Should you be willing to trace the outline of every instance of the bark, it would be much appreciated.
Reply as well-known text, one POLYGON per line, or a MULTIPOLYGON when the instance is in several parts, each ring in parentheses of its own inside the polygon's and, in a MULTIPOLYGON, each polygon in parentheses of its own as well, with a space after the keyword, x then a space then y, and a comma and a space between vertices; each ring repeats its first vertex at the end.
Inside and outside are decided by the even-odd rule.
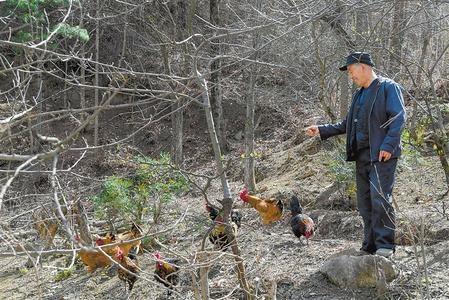
POLYGON ((90 232, 89 225, 86 212, 83 205, 80 200, 76 201, 74 211, 75 215, 75 219, 78 227, 80 239, 84 241, 89 245, 92 243, 92 240, 90 232))
MULTIPOLYGON (((178 166, 182 164, 183 160, 183 149, 182 145, 183 137, 183 115, 184 107, 183 109, 184 98, 174 95, 175 102, 172 106, 172 133, 173 131, 172 140, 172 146, 171 151, 172 161, 178 166)), ((175 31, 175 38, 178 40, 184 40, 187 36, 188 26, 187 21, 192 22, 191 17, 189 17, 190 12, 186 6, 185 1, 178 1, 172 10, 175 12, 176 26, 175 31)), ((187 59, 187 45, 185 43, 180 46, 180 50, 183 60, 181 64, 181 76, 185 77, 188 75, 189 71, 187 59)))
POLYGON ((390 76, 397 79, 400 72, 402 53, 402 47, 403 33, 401 33, 404 27, 404 22, 405 0, 395 0, 394 3, 393 14, 393 18, 391 31, 390 44, 390 52, 391 50, 389 61, 390 64, 389 69, 390 76))
MULTIPOLYGON (((94 82, 96 89, 95 87, 94 95, 95 107, 98 107, 99 101, 99 89, 97 88, 99 85, 99 63, 98 65, 99 60, 100 42, 99 44, 100 28, 99 20, 100 16, 100 0, 97 0, 96 5, 97 10, 96 14, 96 18, 95 25, 96 23, 95 48, 95 59, 97 63, 95 65, 95 75, 94 82)), ((98 115, 97 115, 94 120, 94 146, 98 146, 98 115)))
MULTIPOLYGON (((215 162, 217 166, 217 170, 221 180, 223 192, 223 198, 222 202, 223 210, 223 220, 226 225, 228 222, 233 202, 231 197, 230 190, 225 171, 223 163, 221 151, 213 118, 210 100, 209 90, 206 79, 204 77, 197 69, 197 63, 195 60, 193 66, 194 64, 196 78, 203 91, 202 96, 202 102, 204 107, 208 130, 212 146, 214 152, 215 162)), ((248 281, 246 280, 244 264, 239 251, 235 237, 229 225, 226 228, 226 234, 233 240, 231 248, 235 257, 240 285, 245 294, 245 299, 253 299, 253 298, 248 281)))
MULTIPOLYGON (((430 30, 429 25, 425 25, 425 30, 423 30, 422 35, 423 40, 419 62, 419 64, 417 68, 416 83, 420 83, 422 79, 423 70, 424 70, 425 59, 427 56, 429 47, 430 37, 430 30)), ((416 140, 418 139, 416 130, 417 126, 418 118, 418 113, 417 101, 420 100, 423 95, 422 91, 422 87, 416 85, 415 100, 416 101, 412 101, 412 115, 410 119, 410 134, 413 139, 416 140)))
MULTIPOLYGON (((340 89, 340 96, 339 119, 343 119, 346 115, 348 110, 349 102, 349 87, 348 78, 346 73, 339 75, 338 81, 340 89)), ((343 10, 343 5, 340 0, 336 2, 337 7, 338 17, 337 21, 343 29, 345 27, 346 19, 345 14, 343 10)), ((340 52, 342 58, 346 57, 355 45, 351 38, 349 43, 345 43, 346 47, 340 52)), ((342 36, 343 42, 346 42, 348 35, 347 33, 343 38, 342 36)))
MULTIPOLYGON (((225 132, 225 125, 223 113, 221 85, 221 61, 219 57, 220 55, 220 39, 214 39, 211 45, 211 55, 213 58, 210 68, 211 75, 210 80, 211 84, 210 91, 210 100, 213 113, 214 121, 218 138, 222 151, 227 152, 227 142, 225 132)), ((220 0, 210 0, 210 23, 219 27, 220 25, 220 0)))
MULTIPOLYGON (((256 83, 259 71, 259 67, 255 64, 252 64, 250 68, 249 81, 249 92, 247 96, 245 131, 245 153, 244 160, 245 158, 244 171, 244 181, 249 190, 255 191, 256 189, 255 173, 254 140, 255 118, 255 92, 256 83)), ((261 36, 260 31, 255 31, 253 37, 253 52, 254 50, 253 60, 257 61, 259 57, 258 49, 260 45, 261 36)), ((256 9, 261 11, 262 7, 262 0, 256 0, 256 9)))
MULTIPOLYGON (((84 59, 85 57, 85 43, 83 43, 81 47, 80 56, 81 57, 80 64, 80 80, 81 86, 79 90, 80 92, 80 105, 81 109, 85 109, 86 107, 85 86, 86 82, 85 75, 86 67, 86 63, 84 59)), ((83 29, 83 19, 84 21, 83 7, 84 6, 80 5, 80 22, 79 27, 83 29)), ((86 113, 84 112, 80 114, 80 121, 83 122, 86 117, 86 113)))

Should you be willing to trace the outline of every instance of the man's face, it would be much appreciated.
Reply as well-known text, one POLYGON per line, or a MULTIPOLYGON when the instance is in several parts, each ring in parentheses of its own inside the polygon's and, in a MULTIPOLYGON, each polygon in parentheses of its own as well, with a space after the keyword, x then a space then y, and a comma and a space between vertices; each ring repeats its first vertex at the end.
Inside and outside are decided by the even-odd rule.
POLYGON ((347 67, 348 74, 349 78, 357 85, 361 87, 364 80, 364 70, 362 64, 356 63, 354 64, 352 64, 347 67))

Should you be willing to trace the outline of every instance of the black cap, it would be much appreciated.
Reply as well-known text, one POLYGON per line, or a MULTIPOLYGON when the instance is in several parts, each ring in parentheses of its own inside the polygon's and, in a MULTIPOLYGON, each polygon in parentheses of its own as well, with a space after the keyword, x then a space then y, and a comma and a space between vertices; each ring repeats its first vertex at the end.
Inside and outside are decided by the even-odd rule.
POLYGON ((339 70, 341 71, 345 71, 347 70, 347 66, 356 63, 362 63, 370 66, 373 67, 374 65, 370 54, 365 52, 354 52, 350 54, 349 54, 346 59, 346 64, 340 67, 339 70))

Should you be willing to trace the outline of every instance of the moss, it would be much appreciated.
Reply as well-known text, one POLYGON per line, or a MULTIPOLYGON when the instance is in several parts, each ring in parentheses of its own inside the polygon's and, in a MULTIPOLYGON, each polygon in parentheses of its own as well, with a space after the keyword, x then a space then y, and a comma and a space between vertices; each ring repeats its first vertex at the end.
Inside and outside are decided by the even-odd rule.
POLYGON ((54 280, 55 282, 59 282, 64 280, 70 277, 73 273, 73 268, 68 268, 70 269, 65 269, 58 272, 55 276, 54 280))

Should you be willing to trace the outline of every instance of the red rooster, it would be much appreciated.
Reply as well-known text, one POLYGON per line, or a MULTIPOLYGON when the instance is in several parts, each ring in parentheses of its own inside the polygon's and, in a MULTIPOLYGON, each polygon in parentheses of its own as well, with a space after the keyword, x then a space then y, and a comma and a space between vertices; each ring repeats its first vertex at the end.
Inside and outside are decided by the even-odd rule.
POLYGON ((299 200, 296 196, 292 196, 290 203, 291 213, 292 215, 290 223, 292 228, 293 233, 300 239, 302 235, 306 238, 307 244, 309 239, 314 235, 314 223, 312 219, 308 216, 302 213, 302 208, 300 204, 299 200))
POLYGON ((277 221, 281 219, 284 206, 282 201, 274 199, 263 199, 256 196, 250 195, 246 187, 240 193, 240 199, 245 202, 250 204, 253 208, 257 210, 260 215, 263 224, 269 224, 277 221))

